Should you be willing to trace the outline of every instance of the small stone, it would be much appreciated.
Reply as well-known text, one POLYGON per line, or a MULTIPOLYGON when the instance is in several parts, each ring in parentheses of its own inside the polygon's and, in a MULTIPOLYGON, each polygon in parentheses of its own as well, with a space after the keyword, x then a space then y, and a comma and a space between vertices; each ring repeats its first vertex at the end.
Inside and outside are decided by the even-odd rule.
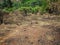
POLYGON ((29 37, 26 36, 25 38, 27 39, 29 37))
POLYGON ((33 44, 33 42, 30 43, 33 44))

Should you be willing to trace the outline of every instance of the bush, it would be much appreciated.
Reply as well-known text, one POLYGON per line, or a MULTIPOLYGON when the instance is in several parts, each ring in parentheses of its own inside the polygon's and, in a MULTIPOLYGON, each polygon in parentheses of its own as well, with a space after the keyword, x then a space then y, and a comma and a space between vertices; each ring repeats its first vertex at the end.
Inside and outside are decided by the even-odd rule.
POLYGON ((38 11, 43 12, 45 12, 47 7, 47 1, 45 0, 21 0, 20 2, 18 1, 13 2, 13 5, 11 1, 11 0, 6 1, 8 0, 4 0, 3 6, 6 7, 2 10, 8 12, 16 10, 24 11, 24 9, 27 10, 28 14, 29 12, 33 13, 37 13, 38 11), (11 8, 11 6, 12 6, 12 7, 11 8))

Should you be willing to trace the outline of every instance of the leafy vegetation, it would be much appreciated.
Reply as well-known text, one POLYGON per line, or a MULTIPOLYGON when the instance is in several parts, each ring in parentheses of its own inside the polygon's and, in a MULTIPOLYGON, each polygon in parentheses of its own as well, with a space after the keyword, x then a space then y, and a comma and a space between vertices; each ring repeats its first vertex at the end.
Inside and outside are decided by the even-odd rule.
POLYGON ((2 3, 0 3, 0 8, 3 9, 3 11, 6 11, 6 12, 11 12, 11 11, 20 10, 24 11, 24 9, 27 10, 27 12, 32 12, 33 13, 41 12, 42 13, 46 12, 46 9, 51 6, 49 6, 49 3, 52 5, 51 2, 57 2, 57 0, 19 0, 18 1, 16 0, 16 1, 13 0, 12 2, 11 0, 3 0, 3 2, 2 3), (50 2, 48 3, 48 2, 50 2))

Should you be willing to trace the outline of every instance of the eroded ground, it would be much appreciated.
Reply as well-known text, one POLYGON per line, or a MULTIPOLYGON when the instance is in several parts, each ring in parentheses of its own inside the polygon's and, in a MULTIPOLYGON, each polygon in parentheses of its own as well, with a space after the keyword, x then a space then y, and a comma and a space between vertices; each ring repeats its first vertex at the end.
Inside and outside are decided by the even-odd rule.
POLYGON ((60 20, 59 19, 57 20, 57 18, 54 17, 51 17, 51 18, 46 18, 46 17, 43 18, 44 17, 40 18, 39 16, 37 16, 38 17, 38 19, 37 18, 35 18, 36 16, 35 17, 33 15, 32 18, 27 17, 27 19, 26 18, 24 22, 22 22, 22 24, 19 25, 19 23, 18 24, 7 24, 5 25, 5 24, 0 25, 0 45, 60 45, 60 20), (34 18, 33 18, 34 17, 34 18))

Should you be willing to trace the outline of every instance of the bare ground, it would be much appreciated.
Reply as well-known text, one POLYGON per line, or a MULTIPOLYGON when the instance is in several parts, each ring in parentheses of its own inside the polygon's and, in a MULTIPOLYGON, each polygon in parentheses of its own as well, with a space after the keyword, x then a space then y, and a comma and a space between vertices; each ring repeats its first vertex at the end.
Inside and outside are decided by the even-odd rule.
POLYGON ((59 21, 60 18, 57 18, 60 16, 55 17, 57 16, 52 16, 48 18, 46 16, 45 18, 45 14, 42 18, 42 15, 41 17, 37 16, 29 16, 25 17, 28 18, 24 20, 26 21, 23 21, 19 26, 19 22, 18 24, 5 24, 7 25, 4 24, 0 25, 0 45, 60 45, 60 19, 59 21))

